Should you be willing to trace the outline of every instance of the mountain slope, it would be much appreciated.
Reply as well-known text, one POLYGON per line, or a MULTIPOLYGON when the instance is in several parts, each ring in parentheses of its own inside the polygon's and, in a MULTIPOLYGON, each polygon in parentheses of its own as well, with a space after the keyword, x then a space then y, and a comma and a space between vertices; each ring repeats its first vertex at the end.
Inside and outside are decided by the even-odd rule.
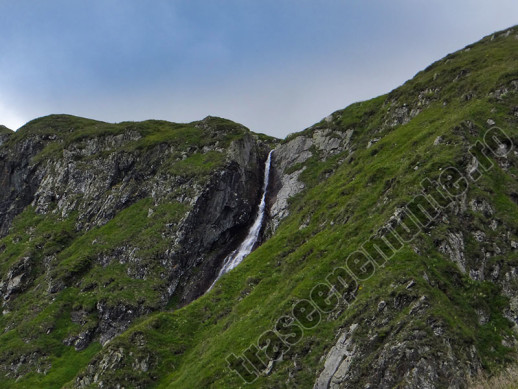
POLYGON ((269 148, 268 144, 242 126, 223 119, 209 118, 191 124, 176 124, 157 121, 111 124, 64 115, 53 115, 30 122, 10 136, 0 148, 0 168, 2 172, 0 194, 0 294, 2 298, 0 370, 8 386, 19 380, 19 386, 59 386, 74 376, 79 368, 112 338, 126 329, 139 317, 155 311, 184 305, 202 294, 211 282, 224 257, 240 242, 243 228, 249 225, 260 197, 264 161, 269 148))
MULTIPOLYGON (((91 301, 123 297, 110 284, 120 284, 131 261, 121 263, 125 251, 112 253, 111 263, 119 263, 122 268, 105 287, 95 286, 95 299, 81 286, 103 277, 102 260, 104 253, 94 252, 95 273, 82 273, 42 300, 40 310, 19 300, 31 292, 34 300, 42 288, 25 291, 0 322, 5 329, 2 338, 6 385, 59 387, 68 380, 66 387, 128 387, 213 388, 248 387, 355 388, 408 388, 465 387, 468 378, 482 371, 494 372, 516 357, 518 312, 518 147, 518 28, 513 28, 488 37, 434 64, 392 93, 339 110, 303 132, 292 135, 279 144, 250 135, 257 143, 255 176, 259 176, 268 146, 274 147, 271 193, 267 194, 270 212, 264 242, 241 265, 221 278, 209 293, 172 312, 155 305, 101 348, 95 340, 82 352, 59 344, 77 312, 95 313, 84 306, 91 301), (27 345, 32 327, 41 328, 40 349, 34 350, 27 345), (30 327, 15 317, 36 311, 30 327), (44 357, 31 357, 46 346, 53 346, 44 357), (345 300, 328 293, 333 285, 345 300), (55 318, 49 329, 42 314, 55 318), (30 373, 15 368, 28 362, 30 373), (43 335, 50 329, 50 341, 43 335)), ((55 223, 52 212, 38 207, 41 189, 29 203, 12 194, 10 198, 23 213, 13 219, 0 256, 6 287, 14 262, 23 268, 27 250, 37 249, 43 239, 52 245, 59 263, 67 264, 77 251, 92 250, 89 242, 112 235, 109 222, 96 231, 98 212, 76 227, 78 218, 58 221, 72 237, 46 232, 55 223)), ((159 235, 139 224, 148 214, 148 203, 114 216, 115 224, 127 228, 135 223, 133 237, 144 235, 153 240, 159 235)), ((3 150, 21 146, 27 154, 23 131, 10 136, 3 150)), ((65 155, 68 139, 40 152, 45 156, 65 155)), ((201 280, 194 292, 168 306, 179 306, 200 294, 201 280)), ((78 333, 90 325, 77 320, 74 327, 78 333)), ((90 208, 70 205, 67 209, 84 211, 90 208)), ((17 188, 15 179, 1 187, 17 188)), ((234 215, 247 214, 250 220, 251 207, 234 215)), ((158 238, 152 244, 170 244, 158 238)), ((43 137, 39 129, 28 131, 43 137)), ((93 335, 102 338, 97 326, 93 335)), ((134 283, 122 291, 135 290, 134 283)), ((212 269, 201 272, 209 278, 212 269)), ((236 230, 244 231, 245 221, 236 230)), ((159 219, 156 228, 167 221, 159 219)))
MULTIPOLYGON (((436 180, 442 170, 451 165, 465 172, 472 161, 468 148, 487 131, 489 118, 515 137, 517 118, 516 71, 518 42, 515 29, 486 39, 435 64, 393 93, 337 112, 311 128, 286 140, 274 153, 278 193, 297 192, 296 175, 306 188, 289 201, 289 216, 280 223, 273 236, 235 270, 222 279, 211 293, 174 314, 164 313, 152 317, 123 334, 97 356, 75 384, 99 381, 137 386, 142 377, 160 382, 159 387, 240 387, 244 382, 228 367, 227 358, 231 352, 238 357, 266 331, 274 328, 278 318, 291 312, 293 303, 309 296, 312 288, 326 279, 335 266, 344 266, 348 256, 388 223, 396 212, 421 191, 421 179, 436 180), (145 372, 126 370, 154 356, 152 363, 145 372)), ((493 369, 510 359, 514 353, 513 310, 515 254, 513 244, 516 240, 516 157, 511 154, 495 162, 495 168, 445 211, 443 216, 399 252, 367 281, 360 283, 357 297, 348 309, 343 307, 326 316, 315 328, 304 331, 304 336, 276 363, 265 368, 269 375, 259 377, 250 387, 324 387, 331 382, 339 387, 463 387, 466 377, 482 368, 493 369)), ((280 199, 273 197, 271 209, 276 209, 280 199)))

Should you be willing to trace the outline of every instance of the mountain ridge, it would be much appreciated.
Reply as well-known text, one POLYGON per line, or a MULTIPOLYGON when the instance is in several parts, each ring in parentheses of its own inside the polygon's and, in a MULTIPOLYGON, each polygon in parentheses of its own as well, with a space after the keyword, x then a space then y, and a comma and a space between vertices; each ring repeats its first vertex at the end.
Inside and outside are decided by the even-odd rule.
POLYGON ((329 312, 312 305, 320 321, 313 327, 294 311, 300 299, 307 302, 315 285, 340 286, 328 276, 337 268, 347 267, 349 254, 363 248, 370 256, 380 254, 365 244, 381 233, 421 191, 422 178, 440 182, 441 172, 449 166, 468 176, 475 166, 471 149, 496 125, 516 144, 518 121, 518 30, 515 26, 441 59, 392 92, 335 112, 314 125, 281 141, 249 132, 242 126, 218 117, 181 125, 159 121, 111 124, 64 116, 45 117, 0 142, 0 170, 6 172, 1 187, 0 291, 3 297, 1 362, 5 385, 51 387, 241 387, 243 373, 252 387, 449 387, 460 388, 482 371, 493 371, 515 359, 518 291, 516 287, 518 235, 518 157, 514 153, 488 156, 493 165, 413 240, 406 244, 368 279, 357 279, 351 304, 339 304, 329 312), (237 246, 251 220, 258 201, 267 151, 273 148, 271 190, 266 199, 269 212, 261 245, 235 269, 222 277, 210 292, 201 297, 229 248, 237 246), (263 348, 264 333, 281 341, 279 349, 263 348), (293 334, 283 329, 279 320, 284 317, 293 334), (302 330, 296 342, 289 339, 302 330))

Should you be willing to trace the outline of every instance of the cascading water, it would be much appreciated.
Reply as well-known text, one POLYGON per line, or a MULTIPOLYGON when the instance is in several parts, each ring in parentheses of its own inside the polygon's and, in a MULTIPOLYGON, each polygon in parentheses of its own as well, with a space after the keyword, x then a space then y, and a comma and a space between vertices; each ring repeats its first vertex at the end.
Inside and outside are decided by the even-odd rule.
POLYGON ((242 262, 244 258, 250 254, 256 244, 262 227, 265 214, 267 193, 270 173, 271 158, 273 151, 272 149, 268 155, 265 165, 263 192, 261 200, 254 223, 249 230, 247 236, 238 248, 225 258, 223 266, 215 280, 207 291, 210 291, 220 277, 224 274, 233 269, 242 262))

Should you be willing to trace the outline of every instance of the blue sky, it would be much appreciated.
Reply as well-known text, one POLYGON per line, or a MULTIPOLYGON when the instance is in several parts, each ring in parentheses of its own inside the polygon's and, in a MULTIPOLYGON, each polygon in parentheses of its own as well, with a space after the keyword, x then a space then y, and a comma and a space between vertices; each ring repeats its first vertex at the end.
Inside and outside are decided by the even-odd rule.
POLYGON ((179 122, 189 122, 210 115, 226 117, 244 124, 253 130, 281 137, 308 127, 333 111, 392 90, 434 61, 491 33, 518 23, 518 0, 313 0, 218 0, 163 1, 159 0, 0 0, 0 122, 14 130, 31 119, 52 113, 66 113, 113 122, 128 120, 162 119, 179 122))

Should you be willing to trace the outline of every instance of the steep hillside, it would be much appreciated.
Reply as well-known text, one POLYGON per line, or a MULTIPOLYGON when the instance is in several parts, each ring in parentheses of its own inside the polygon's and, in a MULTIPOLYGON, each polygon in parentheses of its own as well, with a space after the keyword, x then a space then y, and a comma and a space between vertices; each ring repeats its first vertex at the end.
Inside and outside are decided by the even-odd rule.
POLYGON ((1 234, 0 249, 1 290, 5 302, 0 322, 1 383, 7 387, 58 387, 281 388, 464 388, 469 377, 497 372, 516 357, 518 313, 518 103, 518 27, 488 37, 435 63, 392 93, 336 111, 317 124, 278 143, 229 122, 212 118, 188 125, 152 122, 112 125, 63 116, 38 119, 10 136, 0 148, 0 195, 1 234), (198 298, 213 277, 224 255, 242 239, 259 198, 263 164, 269 147, 274 147, 268 221, 262 245, 234 270, 223 276, 210 292, 198 298))
POLYGON ((251 223, 260 196, 264 161, 269 149, 268 138, 251 134, 245 127, 215 117, 189 124, 176 124, 156 121, 110 124, 63 115, 54 115, 32 121, 8 137, 0 149, 0 294, 2 301, 0 356, 0 375, 8 387, 21 377, 20 385, 58 386, 74 377, 78 368, 84 364, 112 338, 126 329, 140 316, 186 304, 202 294, 211 283, 223 259, 242 239, 243 229, 251 223))

